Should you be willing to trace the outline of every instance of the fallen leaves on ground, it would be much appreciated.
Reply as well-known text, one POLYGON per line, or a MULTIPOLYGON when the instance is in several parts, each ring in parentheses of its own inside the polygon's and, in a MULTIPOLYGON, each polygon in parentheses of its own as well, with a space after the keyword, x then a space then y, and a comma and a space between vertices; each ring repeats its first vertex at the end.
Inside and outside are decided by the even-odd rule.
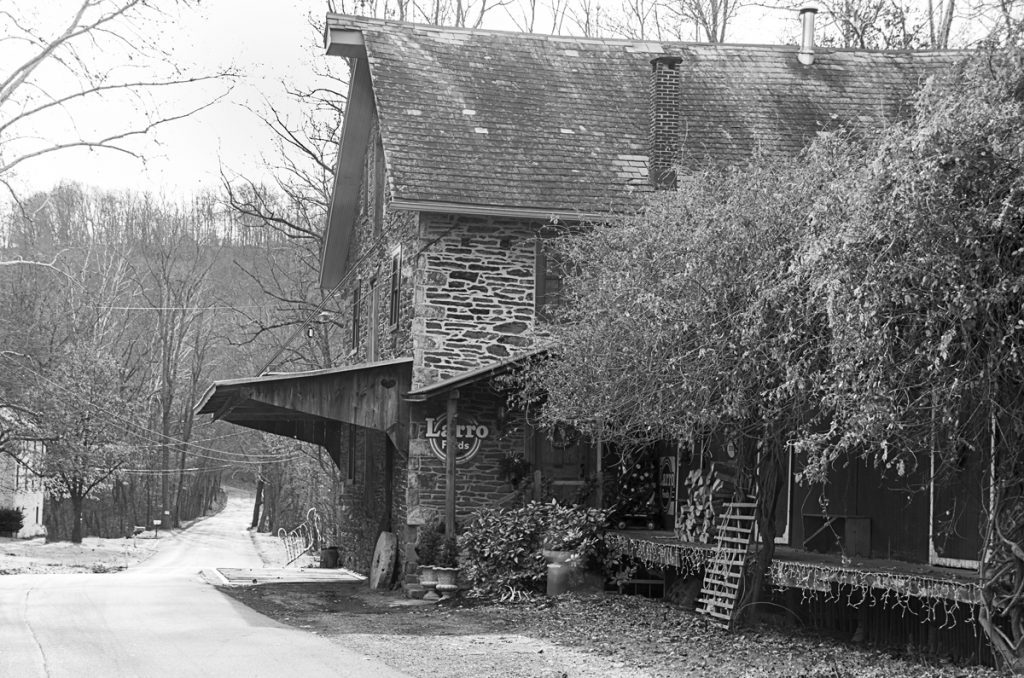
POLYGON ((711 626, 704 617, 659 600, 613 594, 567 595, 553 599, 539 598, 517 604, 498 604, 465 599, 451 603, 413 607, 401 606, 399 592, 379 593, 369 591, 365 584, 342 586, 292 584, 251 587, 226 592, 269 615, 292 625, 306 627, 416 675, 453 677, 474 676, 628 676, 638 678, 707 676, 763 678, 781 676, 816 678, 962 678, 989 678, 997 675, 991 668, 955 666, 929 657, 904 657, 790 629, 763 628, 731 633, 711 626), (434 658, 440 654, 449 658, 440 669, 434 658))

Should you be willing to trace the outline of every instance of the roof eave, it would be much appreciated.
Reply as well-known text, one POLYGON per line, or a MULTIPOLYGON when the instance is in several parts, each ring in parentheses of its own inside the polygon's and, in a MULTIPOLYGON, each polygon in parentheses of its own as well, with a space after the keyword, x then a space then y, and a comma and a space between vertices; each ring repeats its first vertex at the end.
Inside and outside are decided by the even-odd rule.
POLYGON ((438 201, 395 198, 389 202, 389 209, 422 212, 518 218, 555 222, 556 221, 584 222, 607 221, 617 216, 615 212, 580 211, 557 208, 533 207, 519 207, 438 201))
POLYGON ((326 53, 331 56, 339 56, 353 58, 365 58, 366 54, 365 44, 362 32, 356 29, 328 25, 325 29, 324 38, 326 53))

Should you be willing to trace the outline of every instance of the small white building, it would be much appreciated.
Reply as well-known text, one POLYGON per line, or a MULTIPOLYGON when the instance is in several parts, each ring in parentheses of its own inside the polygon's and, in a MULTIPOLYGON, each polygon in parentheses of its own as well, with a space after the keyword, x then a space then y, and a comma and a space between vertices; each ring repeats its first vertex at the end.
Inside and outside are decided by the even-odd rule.
POLYGON ((45 495, 45 485, 43 479, 31 470, 45 451, 45 443, 39 439, 34 427, 22 416, 10 408, 0 406, 0 427, 9 435, 4 444, 4 451, 0 451, 0 508, 16 508, 21 510, 24 517, 23 527, 15 536, 19 538, 28 538, 45 535, 43 508, 45 495))

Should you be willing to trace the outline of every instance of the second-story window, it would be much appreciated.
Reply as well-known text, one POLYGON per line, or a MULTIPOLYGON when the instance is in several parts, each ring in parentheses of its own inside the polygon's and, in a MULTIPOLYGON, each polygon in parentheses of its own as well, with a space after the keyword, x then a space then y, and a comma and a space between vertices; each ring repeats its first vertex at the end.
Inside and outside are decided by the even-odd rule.
POLYGON ((375 277, 369 281, 367 311, 367 329, 366 358, 368 362, 373 362, 379 360, 378 341, 379 315, 379 290, 377 278, 375 277))
POLYGON ((392 253, 389 299, 389 322, 392 328, 396 328, 400 320, 400 301, 401 279, 401 249, 399 248, 392 253))
POLYGON ((563 292, 563 282, 565 275, 564 264, 558 256, 545 249, 543 240, 538 240, 537 244, 535 264, 535 311, 537 318, 550 321, 552 310, 564 301, 563 292))
POLYGON ((347 467, 347 480, 354 483, 356 474, 356 449, 357 445, 356 426, 353 424, 348 424, 348 431, 347 467))
POLYGON ((352 315, 351 328, 351 347, 353 351, 357 350, 359 345, 360 331, 360 288, 358 282, 352 293, 352 304, 351 311, 352 315))

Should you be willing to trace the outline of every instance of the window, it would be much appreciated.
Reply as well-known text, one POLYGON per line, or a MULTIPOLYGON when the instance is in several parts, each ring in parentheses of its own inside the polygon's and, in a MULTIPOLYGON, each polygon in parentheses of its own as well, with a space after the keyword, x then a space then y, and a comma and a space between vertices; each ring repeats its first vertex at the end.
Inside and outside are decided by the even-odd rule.
POLYGON ((400 320, 400 309, 401 269, 401 250, 399 247, 393 254, 391 264, 390 292, 389 293, 389 322, 392 328, 396 328, 400 320))
POLYGON ((352 298, 352 312, 351 335, 351 347, 353 351, 357 350, 359 345, 360 333, 360 288, 357 282, 357 286, 353 289, 352 298))
POLYGON ((357 446, 356 425, 349 423, 348 428, 347 470, 347 480, 354 483, 356 474, 356 452, 357 446))
POLYGON ((379 292, 376 276, 369 283, 369 294, 367 314, 368 319, 367 332, 367 361, 372 362, 378 359, 379 292))
POLYGON ((551 320, 551 310, 563 302, 563 282, 565 269, 564 264, 557 256, 550 252, 545 251, 544 240, 537 240, 535 267, 535 311, 538 319, 551 320))

